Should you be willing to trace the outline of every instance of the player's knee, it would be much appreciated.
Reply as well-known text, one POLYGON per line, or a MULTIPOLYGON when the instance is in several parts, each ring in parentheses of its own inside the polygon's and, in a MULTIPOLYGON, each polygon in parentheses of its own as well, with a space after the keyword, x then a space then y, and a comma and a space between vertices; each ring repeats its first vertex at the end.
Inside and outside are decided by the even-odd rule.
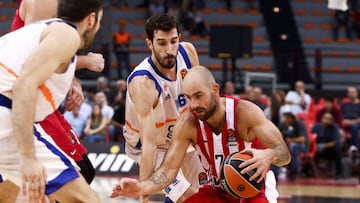
POLYGON ((78 193, 74 196, 72 198, 69 194, 67 197, 67 200, 65 201, 63 201, 59 199, 59 202, 66 202, 83 203, 90 203, 88 202, 95 203, 100 203, 100 200, 98 196, 94 191, 90 190, 89 191, 80 193, 78 193))
POLYGON ((90 195, 90 193, 85 195, 85 198, 84 199, 79 201, 79 202, 83 203, 87 203, 91 202, 96 203, 100 203, 100 200, 97 194, 93 191, 92 191, 90 195))
POLYGON ((73 180, 64 185, 64 186, 57 191, 52 194, 51 198, 55 199, 60 202, 64 202, 85 203, 99 203, 100 201, 98 196, 96 192, 88 185, 83 177, 81 177, 73 180))
POLYGON ((87 203, 91 202, 92 203, 96 203, 100 202, 100 200, 96 192, 89 187, 87 187, 87 188, 81 191, 81 193, 77 193, 77 196, 76 194, 74 202, 83 203, 87 203))

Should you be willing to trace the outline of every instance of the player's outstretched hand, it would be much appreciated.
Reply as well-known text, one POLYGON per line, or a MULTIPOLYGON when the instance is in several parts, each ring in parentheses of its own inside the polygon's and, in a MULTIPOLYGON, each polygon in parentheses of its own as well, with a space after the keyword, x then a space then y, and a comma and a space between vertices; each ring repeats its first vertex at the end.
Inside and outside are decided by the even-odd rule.
POLYGON ((122 178, 120 181, 120 183, 115 185, 113 189, 112 193, 110 197, 112 198, 121 196, 130 198, 137 197, 141 196, 141 186, 140 182, 136 179, 128 178, 122 178))

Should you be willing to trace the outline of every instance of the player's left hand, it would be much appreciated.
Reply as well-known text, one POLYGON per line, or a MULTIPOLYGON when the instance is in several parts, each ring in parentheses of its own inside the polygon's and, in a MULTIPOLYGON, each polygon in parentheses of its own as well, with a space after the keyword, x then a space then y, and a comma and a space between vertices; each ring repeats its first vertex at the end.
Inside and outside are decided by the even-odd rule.
POLYGON ((251 148, 253 149, 246 149, 240 152, 243 153, 252 154, 252 158, 243 162, 243 163, 239 165, 239 167, 244 169, 240 173, 244 174, 254 169, 256 169, 256 173, 255 173, 251 176, 249 180, 251 181, 253 180, 257 180, 258 184, 263 179, 265 179, 266 174, 272 162, 272 153, 271 149, 255 149, 251 148))
POLYGON ((140 182, 136 179, 128 178, 122 178, 120 181, 120 183, 115 185, 113 189, 112 193, 110 197, 113 198, 120 196, 132 198, 141 196, 141 186, 140 182))
POLYGON ((91 71, 98 72, 102 72, 104 68, 105 62, 105 61, 102 54, 98 53, 89 52, 85 57, 86 57, 87 64, 86 68, 91 71))

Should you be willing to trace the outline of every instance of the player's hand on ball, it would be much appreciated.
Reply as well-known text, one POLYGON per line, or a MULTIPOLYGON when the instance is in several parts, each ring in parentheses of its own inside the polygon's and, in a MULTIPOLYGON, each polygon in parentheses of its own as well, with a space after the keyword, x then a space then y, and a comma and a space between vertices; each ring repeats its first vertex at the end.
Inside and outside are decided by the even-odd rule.
POLYGON ((272 153, 271 149, 266 149, 262 150, 256 149, 246 149, 241 152, 242 153, 246 153, 251 154, 253 155, 251 159, 247 160, 241 164, 240 164, 239 168, 245 168, 240 172, 243 174, 247 173, 253 170, 254 169, 256 169, 256 173, 255 173, 250 177, 250 181, 255 180, 259 183, 265 178, 267 172, 270 167, 272 160, 272 153))
POLYGON ((128 178, 122 178, 120 181, 120 183, 115 185, 113 189, 112 193, 110 197, 112 198, 120 196, 132 198, 141 196, 141 186, 140 182, 136 179, 128 178))

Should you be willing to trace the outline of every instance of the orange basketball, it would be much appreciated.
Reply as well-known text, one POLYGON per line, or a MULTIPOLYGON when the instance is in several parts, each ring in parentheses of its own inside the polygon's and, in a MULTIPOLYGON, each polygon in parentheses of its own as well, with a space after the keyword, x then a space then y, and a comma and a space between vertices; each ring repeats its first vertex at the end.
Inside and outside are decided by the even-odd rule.
POLYGON ((237 198, 250 198, 256 196, 265 185, 265 181, 264 179, 259 183, 255 182, 257 180, 249 181, 249 179, 256 171, 256 169, 245 174, 240 173, 243 168, 240 168, 239 165, 243 162, 253 157, 249 154, 245 154, 237 152, 232 154, 228 156, 221 167, 220 178, 223 189, 233 196, 237 198))

